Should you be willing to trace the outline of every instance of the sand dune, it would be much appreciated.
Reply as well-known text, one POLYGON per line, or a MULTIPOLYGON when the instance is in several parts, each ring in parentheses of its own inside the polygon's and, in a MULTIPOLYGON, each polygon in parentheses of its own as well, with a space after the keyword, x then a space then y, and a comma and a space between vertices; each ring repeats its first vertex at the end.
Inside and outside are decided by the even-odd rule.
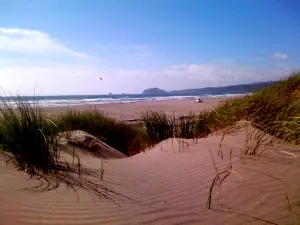
MULTIPOLYGON (((130 158, 120 159, 111 159, 104 162, 104 181, 92 175, 82 175, 86 185, 75 191, 63 184, 52 190, 42 190, 45 186, 25 190, 23 189, 40 185, 39 181, 30 179, 24 172, 17 171, 12 165, 6 165, 1 160, 0 171, 0 224, 7 224, 297 224, 300 219, 300 208, 298 204, 300 200, 298 176, 300 171, 298 153, 295 147, 275 143, 272 148, 260 156, 246 156, 241 160, 240 152, 245 142, 245 130, 241 130, 225 137, 222 146, 224 158, 217 154, 221 136, 215 135, 200 140, 196 143, 191 140, 182 140, 180 146, 177 139, 170 139, 163 142, 151 149, 130 158), (212 153, 218 172, 225 170, 232 162, 232 169, 229 175, 223 182, 220 187, 213 189, 212 196, 211 209, 206 208, 211 183, 216 175, 215 169, 210 152, 212 153), (91 188, 97 183, 96 189, 91 188), (99 193, 107 196, 102 198, 99 193), (231 161, 229 156, 232 149, 231 161)), ((101 159, 79 152, 85 171, 95 172, 99 175, 101 159)), ((72 160, 70 156, 64 155, 68 160, 72 160)))

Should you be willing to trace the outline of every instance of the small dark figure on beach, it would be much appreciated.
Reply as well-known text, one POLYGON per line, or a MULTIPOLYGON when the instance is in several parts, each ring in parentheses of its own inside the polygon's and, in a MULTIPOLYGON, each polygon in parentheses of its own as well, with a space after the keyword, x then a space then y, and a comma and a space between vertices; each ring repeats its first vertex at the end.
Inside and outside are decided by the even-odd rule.
POLYGON ((197 98, 195 102, 198 103, 203 103, 203 100, 199 98, 198 99, 197 98))

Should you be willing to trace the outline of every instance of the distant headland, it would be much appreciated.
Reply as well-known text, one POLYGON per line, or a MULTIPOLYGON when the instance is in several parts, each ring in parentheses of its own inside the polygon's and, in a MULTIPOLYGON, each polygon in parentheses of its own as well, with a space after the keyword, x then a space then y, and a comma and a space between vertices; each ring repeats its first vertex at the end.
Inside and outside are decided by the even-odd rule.
POLYGON ((208 94, 212 95, 225 94, 242 94, 255 92, 260 90, 270 85, 272 85, 278 82, 279 81, 269 81, 267 82, 260 82, 248 84, 233 85, 229 86, 217 87, 209 87, 194 89, 187 89, 179 90, 167 91, 157 88, 158 87, 154 88, 145 89, 142 93, 144 95, 173 95, 171 94, 178 95, 203 95, 208 94))

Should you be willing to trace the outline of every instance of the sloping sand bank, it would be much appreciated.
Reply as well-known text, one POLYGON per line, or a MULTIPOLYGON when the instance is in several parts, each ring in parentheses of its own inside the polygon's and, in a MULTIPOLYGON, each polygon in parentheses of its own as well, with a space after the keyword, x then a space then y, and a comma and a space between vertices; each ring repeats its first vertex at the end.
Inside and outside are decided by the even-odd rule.
MULTIPOLYGON (((104 172, 103 181, 92 175, 83 175, 86 186, 72 189, 63 184, 51 190, 37 180, 32 180, 23 172, 18 171, 11 165, 6 165, 2 160, 0 167, 0 224, 7 224, 297 224, 300 220, 300 193, 299 189, 300 161, 299 153, 296 147, 276 144, 261 156, 246 156, 241 160, 240 155, 245 143, 245 130, 241 130, 225 137, 222 144, 223 160, 218 153, 221 136, 211 136, 196 143, 191 140, 183 140, 179 148, 178 140, 174 139, 166 140, 152 149, 129 158, 108 160, 104 162, 104 172), (207 209, 206 205, 211 185, 216 175, 213 158, 220 177, 216 184, 222 184, 212 190, 211 209, 207 209), (100 185, 95 189, 91 188, 96 182, 100 185)), ((79 152, 85 171, 100 172, 101 159, 79 152)), ((72 160, 70 156, 65 156, 68 160, 72 160)))

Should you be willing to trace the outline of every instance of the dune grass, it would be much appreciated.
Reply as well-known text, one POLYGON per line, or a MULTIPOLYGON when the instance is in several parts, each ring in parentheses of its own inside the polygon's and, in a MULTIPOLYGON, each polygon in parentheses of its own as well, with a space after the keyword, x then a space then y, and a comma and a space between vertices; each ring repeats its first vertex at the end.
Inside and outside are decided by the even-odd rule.
MULTIPOLYGON (((140 116, 142 121, 145 128, 145 132, 147 136, 147 141, 149 146, 153 146, 163 140, 170 138, 185 138, 190 139, 194 138, 195 134, 195 126, 197 118, 195 114, 191 113, 187 116, 177 118, 174 113, 171 117, 167 115, 162 111, 156 111, 149 109, 142 111, 140 116)), ((202 113, 205 114, 206 112, 202 113)))
POLYGON ((58 162, 59 150, 57 132, 57 127, 52 121, 47 119, 41 110, 37 105, 31 105, 25 100, 20 97, 15 100, 16 108, 15 108, 4 98, 1 99, 0 115, 0 138, 1 148, 4 152, 8 152, 13 156, 9 159, 14 161, 17 166, 22 170, 25 170, 32 174, 40 173, 39 171, 46 173, 57 168, 58 162))
POLYGON ((101 112, 95 111, 69 111, 63 114, 62 114, 55 119, 56 123, 61 131, 82 130, 87 132, 91 134, 104 141, 104 142, 128 156, 139 153, 144 147, 142 130, 137 127, 127 123, 105 116, 101 112))
POLYGON ((212 132, 210 125, 212 125, 211 121, 213 120, 212 115, 210 111, 204 111, 196 115, 193 113, 189 113, 189 115, 178 118, 174 115, 170 116, 161 111, 155 111, 150 109, 146 109, 145 111, 141 113, 141 118, 145 127, 146 132, 147 136, 147 140, 150 146, 152 146, 166 139, 171 138, 177 138, 194 139, 206 137, 212 132))
POLYGON ((300 97, 299 93, 300 89, 300 73, 297 73, 284 80, 283 80, 276 85, 266 88, 259 92, 246 96, 242 98, 229 100, 215 109, 215 110, 211 112, 213 114, 212 118, 218 123, 213 122, 214 123, 213 128, 215 129, 235 123, 241 119, 251 122, 253 126, 261 130, 285 141, 295 144, 299 144, 300 142, 299 122, 300 114, 300 97))
POLYGON ((62 168, 62 164, 59 162, 59 158, 61 145, 59 145, 60 136, 59 132, 66 132, 74 130, 83 130, 97 137, 128 156, 136 154, 147 147, 144 134, 141 126, 128 124, 105 116, 101 113, 96 111, 87 111, 83 112, 73 111, 69 111, 51 119, 46 116, 38 105, 38 102, 33 104, 28 102, 25 98, 19 97, 14 100, 13 105, 4 96, 1 100, 0 109, 0 147, 2 152, 7 153, 11 156, 8 161, 13 160, 19 169, 34 174, 54 172, 62 168))
POLYGON ((150 146, 154 145, 159 142, 166 139, 170 138, 174 136, 174 132, 175 124, 174 117, 170 117, 166 115, 163 111, 155 111, 148 109, 145 110, 145 111, 141 113, 141 118, 144 124, 148 139, 149 140, 147 140, 150 146))

